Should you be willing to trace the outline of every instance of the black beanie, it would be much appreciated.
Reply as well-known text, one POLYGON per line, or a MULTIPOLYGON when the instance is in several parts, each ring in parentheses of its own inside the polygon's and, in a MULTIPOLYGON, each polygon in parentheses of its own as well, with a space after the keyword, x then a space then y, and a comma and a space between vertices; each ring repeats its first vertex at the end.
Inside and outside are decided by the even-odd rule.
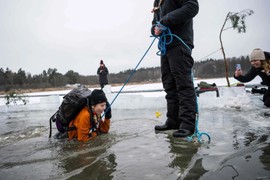
POLYGON ((104 92, 103 91, 98 89, 94 89, 91 94, 90 99, 91 105, 95 105, 99 103, 106 102, 107 100, 107 99, 104 92))

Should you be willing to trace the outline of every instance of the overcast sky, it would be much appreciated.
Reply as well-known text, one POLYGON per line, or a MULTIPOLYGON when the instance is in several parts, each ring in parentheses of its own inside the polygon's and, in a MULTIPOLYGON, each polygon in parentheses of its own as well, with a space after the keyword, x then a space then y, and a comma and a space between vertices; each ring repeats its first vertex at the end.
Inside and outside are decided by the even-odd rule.
MULTIPOLYGON (((117 73, 121 71, 134 68, 145 52, 151 43, 153 39, 150 35, 150 31, 152 16, 151 12, 153 1, 151 0, 75 0, 0 0, 0 67, 5 69, 8 68, 15 72, 20 68, 33 75, 41 73, 49 68, 56 68, 60 73, 64 74, 69 70, 73 70, 82 75, 95 75, 98 67, 100 59, 102 59, 111 73, 117 73)), ((246 18, 247 32, 243 34, 238 34, 236 30, 231 29, 223 32, 223 41, 227 57, 238 57, 242 55, 247 55, 256 47, 262 48, 263 50, 270 51, 270 15, 269 11, 270 5, 270 0, 199 0, 200 8, 199 14, 194 19, 194 40, 195 47, 193 51, 193 56, 196 61, 201 60, 206 56, 220 48, 219 37, 219 33, 226 16, 228 12, 237 12, 247 9, 251 9, 256 13, 246 18)), ((155 54, 157 51, 157 43, 155 43, 139 67, 154 67, 159 66, 159 57, 155 54)), ((222 58, 222 53, 219 51, 207 58, 222 58)), ((230 27, 230 22, 228 22, 226 27, 230 27)))

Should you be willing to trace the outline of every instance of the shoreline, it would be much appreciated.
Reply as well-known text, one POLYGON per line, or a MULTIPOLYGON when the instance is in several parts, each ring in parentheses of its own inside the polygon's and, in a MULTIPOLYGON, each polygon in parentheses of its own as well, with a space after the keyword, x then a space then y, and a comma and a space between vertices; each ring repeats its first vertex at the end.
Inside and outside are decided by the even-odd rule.
MULTIPOLYGON (((0 91, 0 96, 3 96, 9 94, 14 93, 14 92, 18 94, 33 93, 45 92, 60 91, 71 90, 76 87, 78 86, 78 84, 74 84, 72 85, 67 85, 64 87, 58 87, 44 88, 40 88, 32 89, 34 88, 26 89, 12 89, 8 91, 0 91)), ((151 84, 162 83, 160 82, 140 82, 136 83, 128 83, 128 85, 138 85, 147 84, 151 84)), ((95 88, 100 88, 100 85, 96 84, 97 85, 86 85, 86 87, 90 89, 95 88)), ((117 83, 119 84, 108 84, 112 87, 123 86, 124 82, 123 84, 117 83)))

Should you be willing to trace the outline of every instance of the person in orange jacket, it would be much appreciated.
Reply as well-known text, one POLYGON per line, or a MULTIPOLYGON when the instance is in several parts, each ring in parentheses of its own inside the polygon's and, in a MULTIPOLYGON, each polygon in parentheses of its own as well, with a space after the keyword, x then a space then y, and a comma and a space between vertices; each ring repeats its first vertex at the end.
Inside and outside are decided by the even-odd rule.
POLYGON ((68 137, 70 140, 74 138, 75 138, 79 141, 83 141, 84 142, 89 140, 93 138, 102 133, 106 133, 108 132, 110 128, 111 110, 110 104, 108 102, 104 92, 102 90, 96 89, 94 89, 89 99, 87 104, 80 112, 76 117, 76 118, 69 123, 69 127, 75 127, 75 130, 71 131, 68 132, 68 137), (105 114, 105 119, 103 120, 102 121, 101 116, 102 112, 106 109, 105 114), (107 107, 108 109, 105 108, 107 107))

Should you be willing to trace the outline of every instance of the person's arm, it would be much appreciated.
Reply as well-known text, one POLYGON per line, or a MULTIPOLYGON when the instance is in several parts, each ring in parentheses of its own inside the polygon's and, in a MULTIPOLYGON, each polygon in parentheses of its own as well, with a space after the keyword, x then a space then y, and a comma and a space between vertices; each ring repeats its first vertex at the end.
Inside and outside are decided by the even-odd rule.
POLYGON ((103 133, 108 133, 110 128, 110 124, 111 120, 106 118, 104 119, 106 120, 101 120, 100 122, 99 131, 103 133))
POLYGON ((181 5, 181 7, 175 10, 170 12, 161 18, 160 23, 167 27, 170 27, 176 25, 181 25, 185 24, 185 22, 190 20, 198 14, 199 10, 199 5, 197 0, 185 0, 181 5))
POLYGON ((256 68, 252 67, 248 72, 246 75, 239 75, 235 74, 238 72, 235 73, 234 78, 241 82, 246 83, 244 82, 248 82, 254 79, 258 74, 256 68))
POLYGON ((100 128, 99 130, 104 133, 107 133, 109 131, 110 127, 110 120, 112 116, 111 109, 111 107, 108 101, 106 103, 105 118, 105 120, 103 121, 101 120, 100 124, 100 128))
POLYGON ((84 142, 89 140, 90 139, 89 136, 89 132, 91 127, 90 126, 90 115, 88 111, 86 110, 82 110, 84 111, 80 113, 79 117, 76 118, 80 118, 79 119, 77 127, 77 135, 78 141, 84 141, 84 142))
POLYGON ((100 66, 97 71, 98 76, 100 73, 100 66))
MULTIPOLYGON (((159 11, 158 9, 157 12, 153 9, 152 11, 153 15, 152 25, 151 30, 151 34, 154 35, 155 35, 154 28, 155 30, 155 26, 157 22, 158 21, 159 21, 158 17, 157 16, 159 15, 156 15, 160 12, 159 11)), ((158 2, 160 1, 156 0, 155 0, 153 5, 155 9, 157 6, 158 8, 158 2)))
POLYGON ((103 74, 107 75, 109 72, 107 68, 108 67, 104 67, 104 69, 103 74))

